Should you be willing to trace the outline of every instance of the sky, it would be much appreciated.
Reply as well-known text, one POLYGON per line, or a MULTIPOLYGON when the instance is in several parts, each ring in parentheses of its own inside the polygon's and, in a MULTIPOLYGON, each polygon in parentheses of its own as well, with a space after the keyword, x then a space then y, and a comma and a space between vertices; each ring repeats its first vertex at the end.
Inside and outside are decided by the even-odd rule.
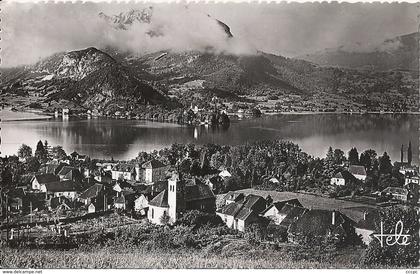
POLYGON ((2 2, 0 6, 2 10, 1 34, 2 66, 7 67, 30 64, 58 52, 80 49, 93 46, 99 48, 110 46, 140 54, 169 49, 180 51, 187 50, 211 50, 236 54, 255 54, 258 50, 291 57, 342 46, 349 50, 370 50, 376 47, 385 39, 417 31, 417 15, 419 11, 416 4, 400 3, 377 3, 373 4, 361 3, 292 3, 263 4, 213 3, 166 4, 134 3, 24 3, 2 2), (126 30, 115 29, 110 23, 97 15, 101 12, 111 16, 134 9, 142 9, 153 5, 152 23, 135 23, 126 30), (229 40, 214 19, 218 19, 229 26, 234 37, 229 40), (148 34, 152 30, 158 30, 162 35, 152 37, 148 34))

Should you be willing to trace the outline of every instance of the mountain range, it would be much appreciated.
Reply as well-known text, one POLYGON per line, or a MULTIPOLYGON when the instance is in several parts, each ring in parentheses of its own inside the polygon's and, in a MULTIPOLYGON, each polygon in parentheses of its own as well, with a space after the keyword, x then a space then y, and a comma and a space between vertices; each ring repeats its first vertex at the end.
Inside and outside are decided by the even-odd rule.
POLYGON ((364 45, 359 43, 351 47, 342 46, 335 48, 327 49, 313 53, 296 57, 324 66, 331 66, 351 68, 362 69, 387 70, 398 70, 419 71, 419 65, 418 50, 419 33, 416 32, 385 40, 378 45, 372 48, 368 48, 364 45))
MULTIPOLYGON (((191 50, 182 52, 170 50, 161 51, 145 54, 136 54, 113 47, 98 49, 93 47, 55 54, 33 65, 5 69, 1 69, 1 97, 4 102, 18 96, 31 99, 19 101, 22 106, 29 106, 34 99, 45 108, 70 102, 74 105, 84 109, 96 109, 103 111, 118 109, 134 109, 143 105, 155 105, 167 108, 187 106, 194 102, 204 105, 215 95, 229 102, 245 101, 256 96, 277 96, 279 103, 290 102, 299 106, 306 105, 317 107, 346 107, 371 105, 383 107, 388 107, 396 103, 403 103, 417 109, 417 74, 403 69, 395 64, 406 66, 411 45, 411 38, 397 39, 408 45, 392 51, 396 59, 400 58, 400 62, 388 62, 388 68, 392 67, 396 70, 383 70, 384 66, 367 60, 358 62, 336 57, 340 64, 324 63, 324 59, 307 56, 304 60, 279 56, 262 52, 251 55, 239 55, 191 50), (353 69, 367 67, 366 63, 373 64, 370 70, 353 69)), ((124 31, 136 22, 149 24, 152 19, 152 8, 114 16, 98 15, 115 28, 124 31)), ((219 26, 225 31, 227 39, 233 37, 229 27, 218 20, 219 26)), ((149 36, 162 35, 157 28, 149 36)), ((382 59, 378 57, 374 59, 386 63, 387 58, 382 59)))

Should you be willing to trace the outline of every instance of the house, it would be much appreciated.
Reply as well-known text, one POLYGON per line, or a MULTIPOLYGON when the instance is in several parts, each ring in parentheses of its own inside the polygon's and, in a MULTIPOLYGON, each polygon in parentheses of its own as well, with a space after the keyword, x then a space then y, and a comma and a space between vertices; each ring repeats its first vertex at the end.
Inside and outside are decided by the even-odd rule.
POLYGON ((412 183, 419 185, 420 185, 420 177, 418 176, 417 176, 410 174, 406 174, 405 177, 405 185, 412 183))
POLYGON ((60 197, 51 197, 48 201, 48 206, 49 210, 53 209, 70 210, 71 210, 72 206, 72 205, 71 201, 67 198, 63 196, 58 196, 60 197))
POLYGON ((246 227, 247 227, 252 223, 258 221, 259 215, 266 207, 266 202, 264 198, 257 195, 250 194, 241 200, 237 202, 232 202, 227 204, 220 209, 215 212, 225 223, 229 227, 241 231, 245 231, 246 227))
POLYGON ((410 183, 404 186, 404 188, 408 190, 408 192, 407 201, 412 204, 417 204, 419 203, 420 195, 420 184, 410 183))
POLYGON ((124 195, 120 195, 122 196, 114 197, 114 206, 116 209, 120 209, 125 210, 126 208, 126 200, 124 195))
POLYGON ((78 183, 81 183, 83 176, 78 168, 73 167, 69 166, 63 166, 57 175, 59 176, 60 180, 71 180, 78 183))
POLYGON ((345 228, 346 219, 341 213, 333 210, 333 211, 317 209, 307 210, 306 212, 295 221, 291 223, 287 231, 287 237, 289 242, 296 243, 306 243, 306 241, 321 241, 328 237, 330 237, 338 242, 347 236, 346 226, 345 228))
POLYGON ((134 181, 136 178, 136 173, 140 173, 140 169, 138 165, 135 166, 130 164, 119 164, 112 167, 111 171, 112 179, 115 180, 121 180, 121 179, 129 181, 134 181))
POLYGON ((43 167, 43 172, 45 173, 49 173, 57 175, 58 173, 66 164, 55 160, 53 160, 46 164, 44 168, 43 167))
POLYGON ((96 212, 96 207, 92 202, 90 205, 89 203, 88 209, 88 213, 92 213, 96 212))
POLYGON ((225 169, 221 171, 218 175, 224 179, 228 178, 232 176, 230 172, 227 170, 225 169))
POLYGON ((9 206, 12 211, 20 211, 22 209, 23 201, 21 197, 13 197, 9 199, 9 206))
POLYGON ((405 175, 409 174, 414 175, 419 173, 419 169, 418 166, 413 165, 405 163, 401 164, 396 164, 397 167, 399 167, 399 172, 404 175, 405 175))
POLYGON ((148 199, 145 195, 141 194, 140 196, 135 199, 134 204, 134 210, 142 215, 146 215, 149 207, 149 203, 148 199))
POLYGON ((375 233, 375 231, 377 226, 376 221, 379 215, 378 211, 376 210, 372 210, 368 211, 365 211, 363 215, 363 219, 362 219, 355 224, 354 223, 355 233, 361 237, 362 241, 365 245, 369 245, 369 244, 373 239, 373 235, 371 234, 375 233))
POLYGON ((168 179, 168 187, 149 202, 148 218, 150 222, 157 224, 164 224, 165 221, 172 223, 176 222, 179 214, 187 210, 199 210, 205 212, 214 212, 216 206, 214 193, 212 191, 209 186, 196 179, 185 181, 180 179, 178 174, 173 174, 171 178, 168 179))
POLYGON ((194 178, 186 181, 182 195, 181 199, 184 204, 185 210, 198 210, 209 213, 214 213, 216 209, 216 205, 215 202, 216 198, 213 192, 210 187, 198 179, 194 178))
POLYGON ((100 170, 96 170, 93 172, 93 176, 95 180, 101 183, 107 184, 111 184, 112 182, 112 178, 111 171, 100 170))
POLYGON ((53 182, 45 184, 45 188, 47 196, 58 197, 63 196, 71 200, 76 200, 77 196, 76 186, 74 182, 70 180, 66 180, 66 181, 57 182, 53 182))
POLYGON ((350 165, 348 169, 349 173, 353 175, 355 178, 360 180, 365 181, 366 177, 367 177, 366 170, 364 166, 356 165, 350 165))
POLYGON ((53 174, 49 173, 45 174, 42 174, 34 175, 32 178, 30 183, 31 185, 32 190, 38 190, 36 191, 46 192, 46 190, 45 185, 48 184, 61 181, 59 180, 61 179, 57 176, 53 174))
POLYGON ((337 173, 331 178, 330 183, 332 185, 337 185, 344 186, 345 184, 345 180, 342 174, 342 172, 339 172, 337 173))
POLYGON ((166 176, 169 166, 164 164, 161 162, 157 160, 153 159, 143 164, 142 167, 145 170, 144 175, 144 179, 146 183, 150 183, 166 179, 166 176))
POLYGON ((96 183, 90 187, 83 192, 79 197, 78 200, 86 205, 87 205, 91 204, 94 199, 103 194, 104 190, 104 185, 97 183, 96 183))
POLYGON ((300 203, 298 199, 291 199, 289 200, 279 201, 272 204, 265 209, 261 214, 262 216, 267 218, 273 221, 275 225, 280 225, 280 224, 287 215, 285 211, 281 211, 285 205, 288 205, 292 207, 296 207, 303 208, 302 204, 300 203))
POLYGON ((244 199, 245 195, 243 193, 233 192, 235 191, 231 191, 227 193, 224 198, 225 201, 224 205, 230 204, 231 203, 238 202, 244 199))
POLYGON ((392 196, 393 199, 405 202, 407 202, 408 197, 408 193, 409 193, 407 189, 396 187, 387 187, 380 193, 383 195, 392 196))

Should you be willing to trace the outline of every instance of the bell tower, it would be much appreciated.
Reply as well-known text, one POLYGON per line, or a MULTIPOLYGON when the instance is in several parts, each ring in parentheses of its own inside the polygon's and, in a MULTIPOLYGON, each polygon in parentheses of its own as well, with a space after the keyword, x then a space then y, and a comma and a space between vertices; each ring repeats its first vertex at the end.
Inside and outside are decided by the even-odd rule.
POLYGON ((168 180, 168 199, 169 211, 170 223, 174 223, 176 221, 177 205, 177 190, 178 186, 179 178, 178 174, 174 173, 168 180))

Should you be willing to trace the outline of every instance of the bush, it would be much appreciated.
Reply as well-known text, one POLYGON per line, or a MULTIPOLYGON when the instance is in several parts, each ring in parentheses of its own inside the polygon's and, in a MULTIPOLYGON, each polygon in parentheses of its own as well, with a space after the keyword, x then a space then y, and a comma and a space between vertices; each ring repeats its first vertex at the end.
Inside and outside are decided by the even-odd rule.
POLYGON ((214 214, 206 213, 196 210, 191 210, 193 211, 188 211, 177 221, 177 225, 181 225, 190 226, 194 227, 196 229, 204 226, 205 225, 212 227, 220 226, 224 226, 224 223, 222 219, 218 215, 214 214))

